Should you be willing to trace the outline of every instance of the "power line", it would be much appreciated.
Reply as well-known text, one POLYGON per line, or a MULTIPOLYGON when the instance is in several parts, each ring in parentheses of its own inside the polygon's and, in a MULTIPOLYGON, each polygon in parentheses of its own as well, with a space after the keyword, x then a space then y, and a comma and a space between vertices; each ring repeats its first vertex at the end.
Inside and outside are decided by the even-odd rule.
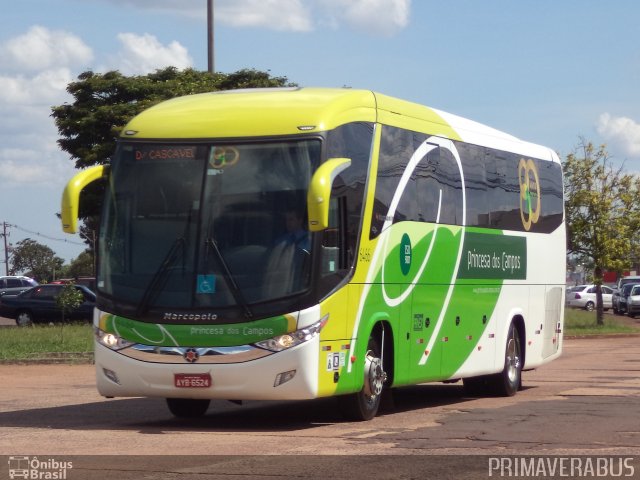
POLYGON ((32 231, 15 224, 9 224, 5 222, 5 225, 8 227, 15 228, 23 232, 53 241, 63 242, 69 244, 82 246, 86 244, 82 243, 63 238, 58 238, 43 234, 39 232, 32 231))

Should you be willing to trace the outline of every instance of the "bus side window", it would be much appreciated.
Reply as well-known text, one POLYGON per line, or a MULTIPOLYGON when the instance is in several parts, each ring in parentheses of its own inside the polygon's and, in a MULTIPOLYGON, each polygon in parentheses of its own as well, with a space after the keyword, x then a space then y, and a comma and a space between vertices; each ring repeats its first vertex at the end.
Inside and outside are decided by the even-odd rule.
POLYGON ((329 227, 322 233, 322 242, 321 246, 322 256, 321 260, 323 276, 331 275, 347 268, 347 254, 345 246, 345 214, 346 199, 342 197, 340 198, 331 198, 330 202, 329 219, 329 227))

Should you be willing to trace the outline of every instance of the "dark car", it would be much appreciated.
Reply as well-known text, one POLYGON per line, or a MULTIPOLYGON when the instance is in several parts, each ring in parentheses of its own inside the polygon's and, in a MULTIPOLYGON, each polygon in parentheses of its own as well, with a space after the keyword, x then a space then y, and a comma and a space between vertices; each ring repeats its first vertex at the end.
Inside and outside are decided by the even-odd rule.
POLYGON ((615 291, 612 300, 613 307, 614 313, 618 314, 622 314, 626 313, 627 309, 627 298, 630 294, 631 290, 637 283, 625 283, 620 289, 615 291))
POLYGON ((32 287, 39 285, 38 282, 31 278, 23 276, 0 276, 0 296, 7 294, 12 295, 16 295, 32 287))
MULTIPOLYGON (((16 319, 16 325, 27 326, 39 321, 54 322, 62 320, 62 312, 55 299, 67 285, 60 284, 50 284, 34 287, 18 295, 6 295, 0 298, 0 316, 16 319)), ((91 320, 96 298, 94 293, 86 287, 81 285, 73 285, 82 293, 83 301, 79 307, 65 314, 65 320, 91 320)))

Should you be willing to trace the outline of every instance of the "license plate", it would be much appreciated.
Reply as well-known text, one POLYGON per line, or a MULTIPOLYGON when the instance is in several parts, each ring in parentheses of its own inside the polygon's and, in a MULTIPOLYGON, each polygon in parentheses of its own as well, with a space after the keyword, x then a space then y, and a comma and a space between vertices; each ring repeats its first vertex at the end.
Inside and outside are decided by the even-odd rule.
POLYGON ((180 388, 207 388, 211 387, 212 381, 210 374, 206 373, 207 374, 174 374, 174 383, 175 387, 180 388))

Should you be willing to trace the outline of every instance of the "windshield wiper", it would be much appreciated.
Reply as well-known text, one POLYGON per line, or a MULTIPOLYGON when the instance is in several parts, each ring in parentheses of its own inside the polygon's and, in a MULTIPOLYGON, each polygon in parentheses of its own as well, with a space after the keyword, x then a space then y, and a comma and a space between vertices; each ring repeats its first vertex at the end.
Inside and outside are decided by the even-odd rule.
POLYGON ((243 308, 246 318, 250 319, 253 318, 253 314, 246 301, 242 292, 228 266, 228 265, 220 251, 215 239, 210 237, 205 241, 205 245, 212 248, 216 255, 216 258, 222 268, 225 280, 230 287, 231 292, 237 304, 238 304, 243 308))
POLYGON ((182 257, 184 262, 184 251, 186 247, 186 242, 184 237, 179 237, 173 243, 159 267, 153 276, 143 295, 136 312, 138 317, 146 313, 149 304, 163 288, 166 282, 168 273, 178 257, 179 250, 182 250, 182 257))

